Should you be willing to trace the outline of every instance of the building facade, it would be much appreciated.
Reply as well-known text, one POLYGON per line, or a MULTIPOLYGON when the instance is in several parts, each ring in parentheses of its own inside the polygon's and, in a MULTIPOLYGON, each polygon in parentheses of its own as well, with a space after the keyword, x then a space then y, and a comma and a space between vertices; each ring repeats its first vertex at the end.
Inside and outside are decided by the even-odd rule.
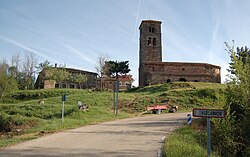
POLYGON ((153 84, 160 84, 170 82, 182 81, 183 82, 208 82, 221 83, 221 70, 220 66, 204 63, 196 63, 174 62, 162 62, 162 52, 161 29, 161 21, 149 20, 145 20, 141 22, 139 29, 140 30, 139 51, 139 86, 145 86, 153 84))
MULTIPOLYGON (((114 77, 100 77, 102 78, 97 78, 96 88, 103 91, 103 90, 108 91, 113 91, 114 89, 114 84, 116 80, 114 77)), ((134 80, 132 77, 132 75, 121 75, 123 76, 118 76, 119 84, 119 91, 124 91, 130 89, 132 86, 132 84, 134 80)))
MULTIPOLYGON (((82 70, 70 68, 62 68, 60 69, 65 69, 70 75, 72 77, 77 74, 82 74, 86 76, 87 80, 87 81, 83 83, 81 87, 80 87, 78 83, 71 82, 67 80, 60 83, 50 79, 46 79, 49 72, 48 69, 45 69, 39 73, 37 80, 35 84, 36 88, 39 89, 43 89, 60 88, 58 87, 65 88, 76 88, 74 89, 83 88, 89 88, 87 89, 95 88, 96 86, 97 73, 82 70)), ((56 68, 55 66, 54 68, 56 68)))

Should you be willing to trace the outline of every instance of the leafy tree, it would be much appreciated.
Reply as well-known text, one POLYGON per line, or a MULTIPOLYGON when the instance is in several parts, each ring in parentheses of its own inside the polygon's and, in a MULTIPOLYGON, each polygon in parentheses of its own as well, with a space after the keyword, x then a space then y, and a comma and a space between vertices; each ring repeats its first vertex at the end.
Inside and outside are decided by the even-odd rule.
POLYGON ((129 61, 119 61, 121 62, 113 61, 108 61, 107 60, 106 65, 108 68, 108 72, 109 76, 115 76, 117 80, 120 73, 121 76, 121 74, 125 74, 129 72, 130 71, 129 66, 129 61))
POLYGON ((236 48, 236 51, 233 42, 233 46, 229 46, 229 44, 225 43, 229 54, 231 58, 230 69, 228 70, 232 73, 228 76, 229 78, 225 95, 226 93, 226 103, 225 108, 228 112, 227 116, 221 120, 214 120, 216 126, 213 132, 214 140, 220 149, 222 155, 227 156, 250 156, 250 134, 249 136, 250 128, 250 120, 249 122, 250 116, 250 59, 249 61, 250 55, 248 47, 236 48), (227 127, 220 127, 225 126, 227 127))
POLYGON ((81 74, 77 74, 73 76, 73 78, 72 82, 77 83, 78 83, 79 88, 82 89, 83 87, 83 82, 84 84, 87 80, 87 79, 86 75, 81 74))
POLYGON ((36 70, 37 68, 38 72, 40 72, 45 69, 47 68, 51 68, 54 66, 49 62, 51 61, 46 60, 45 61, 41 63, 37 66, 36 65, 36 70))
POLYGON ((51 79, 55 80, 59 85, 59 88, 61 88, 61 84, 64 80, 65 81, 69 80, 69 72, 64 68, 52 68, 54 69, 50 69, 52 73, 52 75, 51 79))
POLYGON ((10 74, 8 70, 8 64, 4 62, 0 63, 0 98, 1 100, 5 98, 8 95, 14 91, 17 90, 17 85, 16 81, 10 74))
MULTIPOLYGON (((229 54, 231 59, 230 68, 228 71, 232 73, 230 74, 238 74, 241 72, 239 71, 235 71, 240 69, 238 68, 240 67, 235 67, 239 64, 239 60, 241 63, 243 68, 246 64, 250 63, 250 50, 247 46, 239 48, 239 47, 236 48, 236 52, 234 49, 234 46, 230 46, 226 41, 225 44, 227 48, 226 50, 229 54)), ((233 43, 234 45, 234 40, 233 43)))

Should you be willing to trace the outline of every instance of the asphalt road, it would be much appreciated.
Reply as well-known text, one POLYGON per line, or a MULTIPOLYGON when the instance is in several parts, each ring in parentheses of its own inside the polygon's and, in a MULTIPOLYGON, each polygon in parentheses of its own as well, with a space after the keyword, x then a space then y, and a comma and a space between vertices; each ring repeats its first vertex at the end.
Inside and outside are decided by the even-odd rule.
POLYGON ((126 119, 108 122, 95 125, 92 125, 53 134, 19 144, 0 150, 0 157, 73 157, 77 156, 82 157, 125 157, 129 156, 138 157, 157 157, 161 156, 161 150, 165 136, 182 123, 187 122, 187 113, 176 113, 172 114, 165 114, 148 116, 126 119))

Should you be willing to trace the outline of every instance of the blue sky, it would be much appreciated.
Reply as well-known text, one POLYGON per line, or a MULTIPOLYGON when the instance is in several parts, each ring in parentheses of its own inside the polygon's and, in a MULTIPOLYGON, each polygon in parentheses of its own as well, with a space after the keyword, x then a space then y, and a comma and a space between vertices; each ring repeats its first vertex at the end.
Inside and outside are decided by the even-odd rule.
POLYGON ((136 0, 0 0, 0 57, 9 59, 18 52, 23 56, 27 51, 31 51, 35 53, 39 63, 48 60, 52 63, 63 64, 71 68, 77 68, 85 70, 94 71, 94 66, 100 53, 109 55, 111 60, 129 60, 131 72, 135 80, 134 85, 138 85, 138 76, 139 26, 141 21, 150 19, 162 21, 163 61, 200 62, 213 64, 221 66, 222 70, 222 82, 226 77, 228 65, 230 60, 228 54, 225 50, 225 41, 230 42, 235 39, 235 46, 250 46, 250 1, 244 0, 136 0))

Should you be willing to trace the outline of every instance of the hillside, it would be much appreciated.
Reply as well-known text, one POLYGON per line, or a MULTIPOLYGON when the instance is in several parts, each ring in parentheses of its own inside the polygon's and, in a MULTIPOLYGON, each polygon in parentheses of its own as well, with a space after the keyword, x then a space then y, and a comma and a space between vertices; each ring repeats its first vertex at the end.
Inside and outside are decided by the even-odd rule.
POLYGON ((27 140, 41 136, 46 134, 90 124, 93 124, 120 118, 125 118, 135 116, 144 111, 145 111, 145 106, 150 105, 155 103, 160 104, 177 105, 180 107, 180 111, 190 110, 195 107, 212 107, 221 106, 224 102, 224 85, 220 84, 206 83, 171 83, 169 84, 157 85, 140 88, 134 88, 126 92, 119 93, 119 113, 116 117, 113 112, 113 92, 105 92, 85 90, 60 89, 46 90, 20 91, 10 96, 8 100, 5 100, 5 103, 0 103, 0 147, 27 140), (67 98, 65 104, 65 113, 64 121, 62 124, 61 117, 62 104, 61 97, 62 94, 66 94, 67 98), (80 101, 88 105, 89 109, 86 111, 78 110, 77 101, 80 101), (44 104, 38 103, 42 100, 44 104))

